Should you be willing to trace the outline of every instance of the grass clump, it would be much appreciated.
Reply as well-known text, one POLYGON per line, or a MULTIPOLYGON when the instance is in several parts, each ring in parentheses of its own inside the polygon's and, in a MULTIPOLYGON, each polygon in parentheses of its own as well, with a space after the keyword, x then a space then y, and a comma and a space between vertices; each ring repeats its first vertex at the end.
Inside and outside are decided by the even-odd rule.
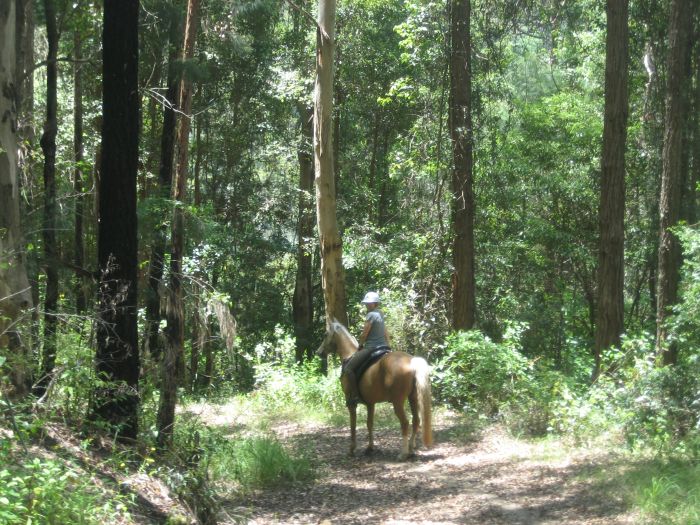
POLYGON ((255 489, 267 488, 294 482, 312 479, 315 474, 314 468, 307 454, 303 452, 290 453, 277 439, 269 436, 258 436, 239 439, 231 442, 216 453, 212 459, 212 477, 221 481, 234 481, 241 492, 248 492, 255 489))
POLYGON ((631 498, 635 507, 639 509, 643 523, 662 523, 670 525, 700 525, 700 464, 676 461, 671 461, 662 463, 655 462, 629 473, 626 480, 631 492, 631 498))

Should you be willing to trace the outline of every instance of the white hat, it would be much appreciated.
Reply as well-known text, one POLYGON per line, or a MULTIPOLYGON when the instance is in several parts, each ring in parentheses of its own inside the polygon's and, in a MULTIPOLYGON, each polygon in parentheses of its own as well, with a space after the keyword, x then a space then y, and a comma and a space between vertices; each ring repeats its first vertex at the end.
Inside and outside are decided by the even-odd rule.
POLYGON ((373 303, 378 303, 380 302, 380 298, 378 294, 378 293, 370 291, 366 293, 366 294, 361 302, 364 304, 373 303))

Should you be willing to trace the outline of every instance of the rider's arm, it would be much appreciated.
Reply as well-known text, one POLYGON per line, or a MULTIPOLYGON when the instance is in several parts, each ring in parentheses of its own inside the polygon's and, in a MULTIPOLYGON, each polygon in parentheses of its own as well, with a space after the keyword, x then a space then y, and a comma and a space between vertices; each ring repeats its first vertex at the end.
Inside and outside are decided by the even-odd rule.
POLYGON ((363 331, 358 341, 361 348, 363 346, 369 334, 372 325, 371 321, 367 320, 364 325, 363 331))
POLYGON ((391 346, 391 344, 389 334, 387 329, 385 326, 384 335, 385 341, 387 346, 391 346))

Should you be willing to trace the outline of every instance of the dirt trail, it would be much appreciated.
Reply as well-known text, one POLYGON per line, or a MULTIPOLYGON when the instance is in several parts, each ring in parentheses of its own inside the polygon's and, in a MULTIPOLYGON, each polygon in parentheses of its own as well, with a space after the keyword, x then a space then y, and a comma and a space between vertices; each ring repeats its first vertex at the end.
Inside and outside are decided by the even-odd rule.
MULTIPOLYGON (((436 444, 431 450, 421 450, 413 460, 401 462, 396 460, 399 444, 398 424, 394 429, 379 429, 375 439, 378 450, 370 456, 347 457, 348 433, 346 428, 298 426, 289 425, 273 429, 283 441, 291 444, 300 442, 313 445, 321 465, 319 478, 311 484, 260 492, 244 501, 228 502, 224 513, 230 516, 228 523, 243 522, 253 525, 272 524, 377 524, 396 525, 419 524, 634 524, 634 517, 627 512, 613 490, 604 490, 588 481, 593 470, 600 471, 610 459, 580 451, 573 454, 557 454, 548 458, 534 445, 513 439, 497 428, 490 428, 478 435, 472 435, 448 418, 436 424, 436 444)), ((366 432, 362 428, 358 433, 358 447, 366 443, 366 432)))

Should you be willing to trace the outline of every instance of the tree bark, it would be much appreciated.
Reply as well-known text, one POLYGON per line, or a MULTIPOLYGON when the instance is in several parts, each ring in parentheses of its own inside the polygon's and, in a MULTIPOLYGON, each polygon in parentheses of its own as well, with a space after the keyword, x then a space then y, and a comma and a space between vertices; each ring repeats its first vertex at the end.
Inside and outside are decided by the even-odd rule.
POLYGON ((139 401, 138 384, 140 364, 137 330, 137 181, 139 132, 138 49, 139 0, 105 0, 103 17, 103 115, 99 202, 98 251, 98 266, 100 271, 99 294, 99 319, 97 330, 96 372, 99 383, 94 394, 91 418, 115 428, 123 441, 137 438, 139 401))
POLYGON ((47 67, 46 119, 42 136, 40 142, 44 157, 43 177, 44 181, 44 208, 42 229, 44 246, 44 269, 46 276, 46 285, 44 301, 44 329, 40 376, 37 382, 36 392, 38 396, 42 396, 50 381, 55 365, 58 292, 57 250, 56 233, 56 171, 55 167, 56 157, 57 115, 57 65, 58 35, 54 0, 44 0, 48 46, 47 67))
POLYGON ((700 65, 700 21, 697 22, 694 31, 694 38, 690 39, 693 44, 693 56, 690 70, 694 72, 693 78, 689 79, 689 83, 694 80, 692 92, 692 99, 690 115, 691 125, 690 133, 691 137, 691 141, 690 145, 692 161, 690 165, 686 199, 687 221, 690 224, 695 224, 698 219, 698 200, 697 187, 700 180, 700 65))
POLYGON ((0 5, 0 115, 4 116, 0 121, 0 348, 9 347, 8 355, 12 358, 16 358, 16 362, 9 362, 10 377, 16 393, 23 395, 28 389, 29 368, 24 350, 21 346, 16 330, 16 324, 23 310, 32 306, 32 298, 28 278, 20 224, 20 199, 18 177, 18 148, 16 132, 17 116, 16 100, 13 96, 17 80, 15 36, 16 22, 16 4, 14 0, 0 5))
MULTIPOLYGON (((171 445, 177 398, 177 388, 183 376, 184 368, 184 312, 182 282, 182 263, 184 251, 184 217, 183 206, 186 186, 188 163, 188 149, 190 129, 190 118, 192 99, 192 86, 191 81, 184 73, 180 83, 179 99, 185 116, 181 118, 178 133, 178 152, 176 176, 173 192, 174 205, 172 227, 172 247, 170 265, 170 284, 168 305, 166 314, 167 320, 166 338, 168 342, 162 366, 161 393, 158 417, 158 443, 162 448, 171 445)), ((182 55, 183 62, 193 57, 198 22, 199 0, 188 0, 184 44, 182 55)))
POLYGON ((628 0, 607 0, 607 19, 605 86, 605 97, 599 221, 600 243, 598 262, 598 301, 594 357, 595 361, 593 379, 599 377, 602 351, 612 346, 618 347, 624 328, 624 225, 625 203, 625 158, 628 110, 628 65, 629 61, 628 0))
POLYGON ((450 101, 450 128, 453 152, 452 195, 453 206, 452 217, 454 239, 453 244, 453 306, 452 325, 455 330, 467 330, 473 328, 476 320, 476 304, 474 226, 473 163, 473 139, 471 97, 471 46, 470 23, 471 5, 470 0, 453 0, 451 10, 450 101))
POLYGON ((313 138, 313 109, 299 102, 299 109, 302 133, 302 139, 298 150, 299 172, 298 218, 297 227, 297 267, 292 309, 295 335, 296 339, 296 361, 301 364, 305 359, 309 360, 313 358, 312 343, 313 302, 312 279, 312 254, 313 246, 312 242, 314 217, 313 204, 314 165, 311 149, 313 138))
POLYGON ((685 0, 672 0, 669 24, 669 46, 667 64, 667 79, 665 103, 666 113, 662 160, 662 180, 659 206, 660 228, 657 281, 657 351, 661 356, 663 365, 675 364, 678 357, 677 345, 668 341, 668 333, 666 323, 671 308, 677 301, 680 264, 680 248, 678 240, 671 230, 679 222, 681 206, 682 169, 681 165, 684 124, 687 117, 685 96, 687 39, 689 33, 693 1, 685 0))
POLYGON ((336 4, 335 0, 319 0, 318 9, 317 52, 314 111, 314 163, 317 206, 317 218, 321 255, 321 274, 327 325, 333 318, 347 326, 346 297, 344 271, 342 264, 342 242, 337 222, 336 207, 336 188, 334 175, 333 148, 333 125, 332 121, 333 107, 333 56, 334 52, 336 4))
MULTIPOLYGON (((165 96, 164 113, 161 140, 161 155, 157 194, 164 209, 164 202, 170 199, 172 190, 172 178, 175 150, 177 119, 176 109, 180 107, 179 92, 179 77, 176 73, 175 64, 181 53, 178 16, 172 12, 169 31, 169 40, 170 52, 167 79, 168 88, 165 96)), ((157 361, 161 357, 162 349, 159 334, 159 327, 161 319, 161 303, 160 288, 163 277, 167 232, 165 223, 156 229, 151 250, 148 281, 148 287, 146 295, 146 330, 144 341, 149 352, 157 361)))

